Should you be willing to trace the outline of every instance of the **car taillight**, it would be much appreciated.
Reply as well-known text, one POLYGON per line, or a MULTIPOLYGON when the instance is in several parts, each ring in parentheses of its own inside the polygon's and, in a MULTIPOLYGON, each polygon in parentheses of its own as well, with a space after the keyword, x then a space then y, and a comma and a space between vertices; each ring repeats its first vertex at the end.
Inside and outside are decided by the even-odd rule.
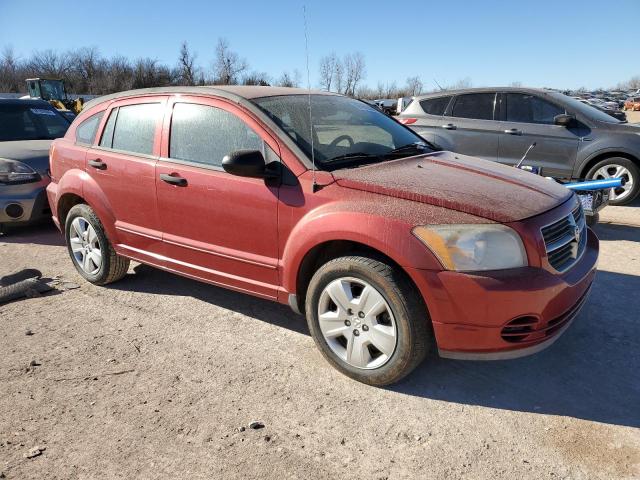
POLYGON ((414 124, 417 120, 417 118, 402 118, 400 119, 399 120, 401 124, 407 125, 414 124))

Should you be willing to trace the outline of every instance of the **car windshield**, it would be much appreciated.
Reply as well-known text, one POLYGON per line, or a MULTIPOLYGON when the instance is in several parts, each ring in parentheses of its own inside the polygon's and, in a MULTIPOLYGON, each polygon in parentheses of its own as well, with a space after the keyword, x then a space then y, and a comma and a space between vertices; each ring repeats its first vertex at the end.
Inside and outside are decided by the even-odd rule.
POLYGON ((609 123, 624 123, 589 104, 565 95, 563 94, 550 94, 565 104, 571 109, 580 113, 593 120, 609 123))
POLYGON ((314 94, 310 95, 288 95, 257 98, 252 101, 265 112, 298 146, 310 160, 312 143, 317 167, 326 170, 331 170, 350 167, 429 152, 435 149, 416 134, 375 108, 364 102, 343 96, 314 94), (311 106, 312 130, 310 126, 309 104, 311 106))
POLYGON ((53 139, 63 137, 71 123, 55 110, 47 105, 35 105, 32 103, 25 103, 25 104, 13 103, 4 104, 0 101, 0 141, 38 140, 39 139, 53 139))

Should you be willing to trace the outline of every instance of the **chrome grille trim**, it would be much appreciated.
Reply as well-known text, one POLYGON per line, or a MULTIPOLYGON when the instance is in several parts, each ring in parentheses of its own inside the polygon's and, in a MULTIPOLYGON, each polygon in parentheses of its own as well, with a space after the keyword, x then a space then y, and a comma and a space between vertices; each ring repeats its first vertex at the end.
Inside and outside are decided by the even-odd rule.
POLYGON ((585 217, 581 204, 579 202, 570 214, 561 218, 556 221, 541 228, 541 233, 544 240, 547 255, 547 259, 551 267, 557 271, 562 273, 570 269, 581 257, 585 249, 587 233, 585 217), (576 239, 576 229, 579 233, 576 239))

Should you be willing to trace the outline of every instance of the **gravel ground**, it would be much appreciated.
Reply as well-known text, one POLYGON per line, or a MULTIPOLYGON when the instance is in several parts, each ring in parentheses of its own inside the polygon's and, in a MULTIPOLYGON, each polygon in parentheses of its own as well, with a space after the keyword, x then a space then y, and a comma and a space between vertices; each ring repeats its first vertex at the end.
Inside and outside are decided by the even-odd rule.
POLYGON ((640 211, 637 206, 607 208, 596 231, 601 239, 600 271, 590 298, 576 322, 553 347, 535 356, 513 361, 478 363, 430 358, 404 382, 386 390, 355 383, 329 367, 315 349, 303 319, 283 306, 195 282, 135 263, 124 280, 107 288, 86 284, 74 270, 57 231, 48 226, 25 229, 0 238, 0 278, 32 267, 57 282, 53 293, 0 306, 0 478, 14 479, 175 478, 275 478, 594 479, 640 478, 640 211), (261 421, 265 428, 249 429, 251 421, 261 421))

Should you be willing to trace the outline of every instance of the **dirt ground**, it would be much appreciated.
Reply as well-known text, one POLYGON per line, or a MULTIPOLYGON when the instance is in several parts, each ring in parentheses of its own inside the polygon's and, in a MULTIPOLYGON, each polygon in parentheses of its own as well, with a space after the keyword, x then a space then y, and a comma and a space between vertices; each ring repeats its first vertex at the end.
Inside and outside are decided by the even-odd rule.
POLYGON ((624 113, 626 113, 628 122, 631 123, 640 123, 640 111, 628 111, 624 113))
POLYGON ((58 277, 53 294, 0 305, 0 479, 182 478, 189 479, 299 478, 394 479, 404 478, 465 479, 619 479, 640 477, 640 201, 633 207, 607 208, 596 230, 601 240, 600 271, 588 302, 573 326, 551 348, 532 357, 510 361, 480 363, 439 359, 434 354, 401 384, 385 389, 364 386, 341 375, 325 362, 309 337, 305 322, 286 307, 192 281, 135 263, 124 280, 108 287, 94 287, 77 276, 58 233, 50 226, 31 228, 0 237, 0 278, 29 268, 39 270, 44 278, 58 277), (264 429, 248 429, 251 421, 262 421, 264 429))

